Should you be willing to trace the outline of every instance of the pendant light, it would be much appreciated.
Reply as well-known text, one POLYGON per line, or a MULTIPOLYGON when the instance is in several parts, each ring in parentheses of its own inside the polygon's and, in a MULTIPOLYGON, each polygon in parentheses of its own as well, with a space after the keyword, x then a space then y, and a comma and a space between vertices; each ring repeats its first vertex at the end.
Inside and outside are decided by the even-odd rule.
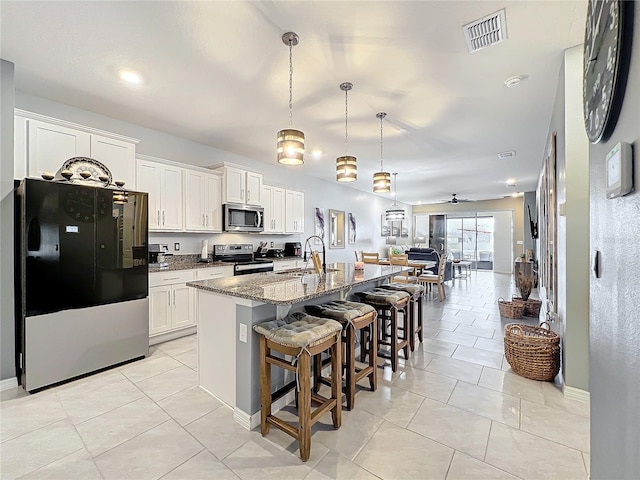
POLYGON ((297 34, 293 32, 288 32, 282 35, 282 42, 289 47, 289 128, 279 131, 277 137, 277 157, 278 163, 288 165, 300 165, 304 163, 304 144, 305 138, 303 132, 292 128, 292 87, 293 79, 292 50, 299 42, 299 38, 297 34))
POLYGON ((384 171, 383 166, 383 120, 387 114, 382 112, 376 114, 376 118, 380 119, 380 171, 373 174, 373 193, 386 193, 390 191, 391 183, 390 176, 389 172, 384 171))
POLYGON ((397 204, 397 173, 393 173, 394 179, 394 201, 391 207, 385 211, 385 216, 387 221, 396 221, 405 219, 405 213, 404 209, 399 208, 397 204))
POLYGON ((348 155, 348 92, 353 88, 353 84, 349 82, 340 83, 340 89, 345 92, 345 155, 337 158, 336 161, 336 178, 338 182, 351 182, 357 180, 357 160, 355 156, 348 155))

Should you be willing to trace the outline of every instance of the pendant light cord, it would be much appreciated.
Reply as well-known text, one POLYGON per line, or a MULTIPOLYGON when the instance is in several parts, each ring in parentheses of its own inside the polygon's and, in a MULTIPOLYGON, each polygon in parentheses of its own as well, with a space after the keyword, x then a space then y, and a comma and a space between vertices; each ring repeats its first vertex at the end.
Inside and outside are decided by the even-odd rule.
POLYGON ((292 84, 293 74, 292 57, 292 53, 293 41, 291 37, 289 40, 289 127, 292 128, 292 84))
POLYGON ((383 120, 384 116, 380 115, 380 166, 380 170, 382 173, 383 169, 383 120))
POLYGON ((345 89, 345 155, 348 156, 348 89, 345 89))

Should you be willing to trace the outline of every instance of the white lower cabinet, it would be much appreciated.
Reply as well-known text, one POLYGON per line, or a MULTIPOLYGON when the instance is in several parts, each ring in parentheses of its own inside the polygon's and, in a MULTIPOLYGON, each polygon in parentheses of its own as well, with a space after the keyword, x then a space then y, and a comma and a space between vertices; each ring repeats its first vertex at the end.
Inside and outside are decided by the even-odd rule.
POLYGON ((174 271, 154 272, 149 273, 149 325, 150 345, 193 333, 197 325, 196 296, 196 289, 187 286, 186 283, 196 280, 205 280, 233 276, 233 267, 229 266, 213 267, 174 271))
POLYGON ((195 304, 195 290, 186 286, 186 282, 195 280, 195 270, 155 272, 149 274, 150 326, 149 332, 150 337, 196 325, 195 304))

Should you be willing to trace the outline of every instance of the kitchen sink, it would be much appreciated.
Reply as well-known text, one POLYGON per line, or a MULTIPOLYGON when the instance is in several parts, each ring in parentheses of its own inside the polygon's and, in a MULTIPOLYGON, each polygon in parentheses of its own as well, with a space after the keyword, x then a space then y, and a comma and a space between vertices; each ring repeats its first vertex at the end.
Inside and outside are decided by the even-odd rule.
MULTIPOLYGON (((284 275, 292 277, 300 277, 304 275, 311 275, 316 273, 314 269, 307 268, 303 270, 298 269, 292 270, 288 270, 277 272, 273 272, 279 275, 284 275)), ((339 269, 327 268, 327 274, 337 272, 339 271, 339 269)))

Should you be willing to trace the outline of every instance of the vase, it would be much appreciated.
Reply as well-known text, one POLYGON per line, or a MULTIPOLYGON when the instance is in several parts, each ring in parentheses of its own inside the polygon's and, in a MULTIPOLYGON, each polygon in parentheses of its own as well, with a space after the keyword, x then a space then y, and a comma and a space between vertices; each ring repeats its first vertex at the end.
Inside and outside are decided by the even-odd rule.
POLYGON ((535 274, 533 269, 534 263, 532 262, 515 262, 515 283, 521 297, 524 301, 528 300, 532 290, 535 280, 535 274))

